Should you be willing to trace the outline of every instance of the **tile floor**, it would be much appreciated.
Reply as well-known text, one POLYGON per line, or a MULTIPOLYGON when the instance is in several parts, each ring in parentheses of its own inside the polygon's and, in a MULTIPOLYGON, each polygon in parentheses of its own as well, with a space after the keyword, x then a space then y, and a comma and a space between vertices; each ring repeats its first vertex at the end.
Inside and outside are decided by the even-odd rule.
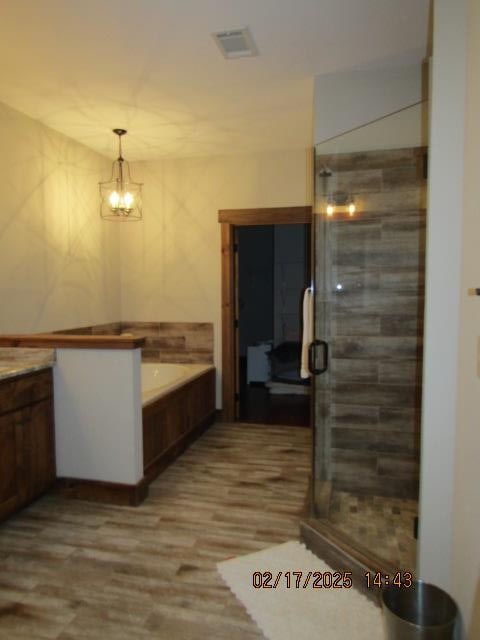
POLYGON ((223 583, 216 570, 215 562, 298 538, 298 522, 307 489, 310 460, 310 433, 308 429, 245 424, 216 424, 161 476, 151 486, 150 497, 138 508, 118 507, 70 500, 51 493, 0 525, 0 639, 5 640, 109 640, 137 640, 258 639, 262 636, 243 608, 223 583))
POLYGON ((416 541, 413 534, 413 527, 414 519, 418 512, 418 502, 411 499, 396 498, 356 494, 343 491, 333 491, 329 516, 330 522, 354 541, 398 567, 414 572, 416 555, 416 541))

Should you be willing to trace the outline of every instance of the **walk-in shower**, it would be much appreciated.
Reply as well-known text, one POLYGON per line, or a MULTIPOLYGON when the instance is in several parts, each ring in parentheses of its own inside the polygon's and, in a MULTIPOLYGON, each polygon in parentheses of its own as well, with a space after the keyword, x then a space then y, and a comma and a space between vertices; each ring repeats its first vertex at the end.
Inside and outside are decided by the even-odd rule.
POLYGON ((402 569, 415 569, 418 494, 425 252, 427 148, 413 134, 402 137, 396 115, 391 122, 386 119, 317 146, 315 152, 314 264, 316 361, 320 365, 328 358, 328 368, 323 374, 314 376, 314 440, 312 502, 313 518, 348 537, 353 546, 384 559, 402 569))

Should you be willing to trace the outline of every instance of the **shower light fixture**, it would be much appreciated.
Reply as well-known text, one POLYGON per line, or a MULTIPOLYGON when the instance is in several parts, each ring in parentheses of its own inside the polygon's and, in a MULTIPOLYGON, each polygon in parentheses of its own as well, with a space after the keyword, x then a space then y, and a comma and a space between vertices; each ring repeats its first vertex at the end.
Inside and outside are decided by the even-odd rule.
POLYGON ((335 212, 337 208, 341 211, 347 211, 351 218, 355 214, 356 210, 356 206, 354 202, 353 197, 347 193, 343 192, 338 192, 331 194, 327 197, 326 212, 327 216, 332 217, 335 212))
POLYGON ((121 144, 122 136, 126 134, 126 130, 117 128, 112 130, 118 137, 118 147, 119 151, 117 159, 113 162, 111 177, 109 181, 99 183, 101 201, 100 214, 103 219, 109 220, 136 221, 142 219, 142 184, 132 181, 128 162, 122 157, 122 148, 121 144))

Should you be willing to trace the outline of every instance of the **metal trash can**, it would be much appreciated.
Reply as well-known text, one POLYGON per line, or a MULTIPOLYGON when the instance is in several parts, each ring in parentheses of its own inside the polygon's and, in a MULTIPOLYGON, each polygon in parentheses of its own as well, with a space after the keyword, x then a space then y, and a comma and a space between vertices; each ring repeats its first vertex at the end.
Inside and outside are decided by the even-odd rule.
POLYGON ((435 586, 419 580, 413 582, 410 588, 390 586, 384 589, 382 593, 382 609, 388 640, 453 640, 458 612, 458 609, 454 601, 446 592, 435 586))

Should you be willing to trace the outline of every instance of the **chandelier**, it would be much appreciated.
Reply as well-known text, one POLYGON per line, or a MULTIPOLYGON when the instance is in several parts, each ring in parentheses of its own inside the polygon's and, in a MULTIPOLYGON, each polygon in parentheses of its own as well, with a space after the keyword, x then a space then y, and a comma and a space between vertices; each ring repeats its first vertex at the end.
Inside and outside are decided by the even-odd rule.
POLYGON ((128 132, 124 129, 115 128, 112 132, 118 136, 118 158, 113 162, 111 177, 109 181, 99 183, 101 202, 100 212, 101 218, 108 220, 136 221, 142 219, 142 184, 132 181, 128 162, 122 157, 122 137, 128 132))

